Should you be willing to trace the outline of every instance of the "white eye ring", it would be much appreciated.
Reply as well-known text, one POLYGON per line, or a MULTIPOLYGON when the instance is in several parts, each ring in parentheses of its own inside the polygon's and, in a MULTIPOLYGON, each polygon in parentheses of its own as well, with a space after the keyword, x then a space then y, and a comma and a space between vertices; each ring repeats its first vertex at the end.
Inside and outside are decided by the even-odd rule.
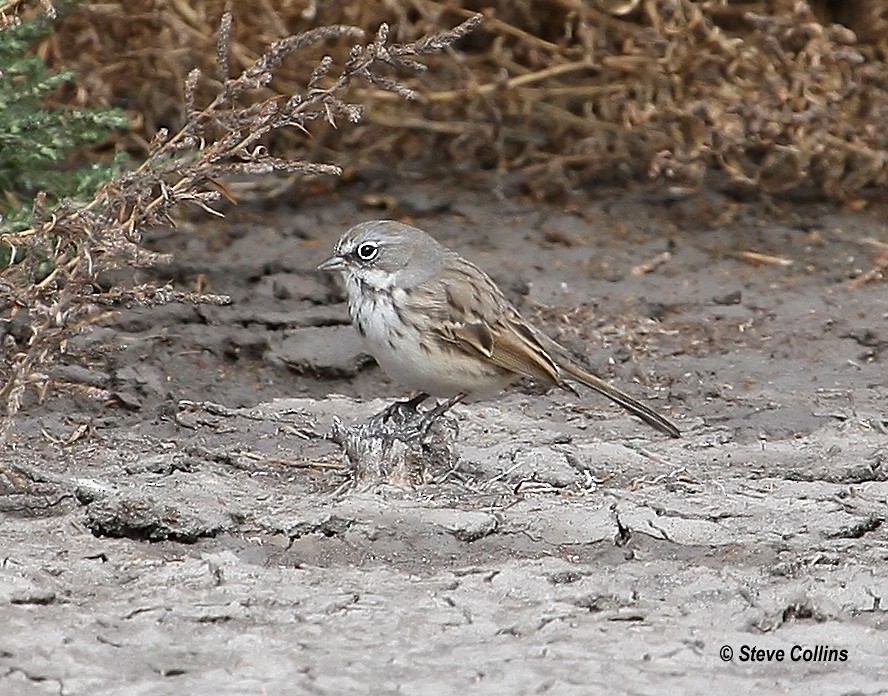
POLYGON ((363 262, 371 262, 376 258, 379 252, 379 245, 375 242, 363 242, 355 249, 355 254, 358 259, 363 262))

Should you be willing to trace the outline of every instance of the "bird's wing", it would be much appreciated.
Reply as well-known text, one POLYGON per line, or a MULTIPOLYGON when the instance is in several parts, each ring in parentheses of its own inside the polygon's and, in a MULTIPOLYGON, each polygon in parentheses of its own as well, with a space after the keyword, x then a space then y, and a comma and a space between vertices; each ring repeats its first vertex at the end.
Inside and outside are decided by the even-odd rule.
POLYGON ((543 380, 577 393, 564 378, 569 377, 607 397, 654 428, 673 437, 681 437, 678 429, 660 414, 576 364, 561 345, 538 331, 524 321, 489 277, 470 263, 459 257, 451 257, 448 261, 445 283, 440 276, 411 293, 412 313, 424 317, 426 333, 430 333, 449 346, 486 359, 507 371, 543 380))
POLYGON ((533 329, 526 324, 488 276, 464 259, 453 258, 446 283, 427 284, 425 297, 415 297, 416 303, 432 309, 432 332, 450 346, 484 358, 507 371, 536 378, 557 384, 564 384, 557 365, 544 348, 533 329))

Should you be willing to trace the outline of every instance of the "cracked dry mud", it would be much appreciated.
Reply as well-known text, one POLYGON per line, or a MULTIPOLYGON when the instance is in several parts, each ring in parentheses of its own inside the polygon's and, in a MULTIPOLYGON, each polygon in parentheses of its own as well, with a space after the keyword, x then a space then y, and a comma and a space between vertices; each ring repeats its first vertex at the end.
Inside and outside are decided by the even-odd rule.
POLYGON ((362 195, 379 184, 357 184, 334 198, 304 200, 296 210, 233 209, 226 220, 155 233, 154 246, 176 253, 175 265, 155 273, 189 290, 202 274, 210 291, 233 295, 231 308, 175 306, 129 311, 80 339, 54 376, 70 385, 20 414, 0 487, 0 694, 442 694, 885 693, 888 622, 888 285, 849 282, 872 266, 888 233, 877 212, 850 213, 815 204, 779 207, 766 216, 760 204, 737 204, 712 193, 674 202, 638 189, 556 208, 400 182, 387 192, 400 207, 388 213, 362 207, 362 195), (579 397, 522 384, 500 400, 454 408, 456 454, 415 485, 351 485, 340 449, 326 438, 336 419, 354 427, 403 393, 371 364, 348 325, 336 281, 312 270, 344 229, 359 220, 395 215, 415 222, 489 271, 526 316, 585 357, 591 367, 674 419, 685 433, 681 441, 664 438, 586 391, 579 397), (791 660, 794 645, 846 649, 846 661, 791 660), (743 645, 786 652, 783 661, 740 661, 743 645), (747 250, 782 258, 791 265, 752 265, 747 250), (74 383, 105 391, 107 401, 88 399, 74 383), (735 650, 732 661, 721 660, 723 645, 735 650))

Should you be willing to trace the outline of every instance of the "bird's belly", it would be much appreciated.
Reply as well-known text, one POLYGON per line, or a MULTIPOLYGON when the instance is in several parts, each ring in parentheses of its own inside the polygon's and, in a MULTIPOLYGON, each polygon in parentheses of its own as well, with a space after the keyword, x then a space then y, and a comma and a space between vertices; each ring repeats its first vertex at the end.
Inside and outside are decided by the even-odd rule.
POLYGON ((449 397, 463 392, 474 398, 483 398, 496 394, 509 384, 514 376, 478 357, 437 342, 430 337, 423 341, 417 329, 403 322, 389 301, 376 301, 371 307, 365 304, 353 314, 355 323, 362 334, 368 351, 391 378, 409 389, 422 391, 436 397, 449 397))
POLYGON ((479 360, 441 351, 430 354, 421 349, 418 341, 403 341, 397 341, 395 349, 390 344, 382 345, 367 342, 371 353, 386 373, 396 381, 410 389, 423 391, 437 397, 449 397, 459 393, 465 393, 477 398, 491 396, 502 390, 511 380, 511 376, 498 369, 486 366, 479 360))

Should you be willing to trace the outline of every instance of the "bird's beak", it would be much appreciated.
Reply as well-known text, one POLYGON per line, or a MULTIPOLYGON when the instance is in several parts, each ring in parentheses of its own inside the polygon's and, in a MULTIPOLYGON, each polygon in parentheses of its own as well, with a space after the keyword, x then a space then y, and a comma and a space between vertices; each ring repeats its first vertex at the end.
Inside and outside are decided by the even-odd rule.
POLYGON ((335 255, 328 258, 318 265, 318 270, 329 271, 335 271, 345 269, 345 261, 342 256, 335 255))

